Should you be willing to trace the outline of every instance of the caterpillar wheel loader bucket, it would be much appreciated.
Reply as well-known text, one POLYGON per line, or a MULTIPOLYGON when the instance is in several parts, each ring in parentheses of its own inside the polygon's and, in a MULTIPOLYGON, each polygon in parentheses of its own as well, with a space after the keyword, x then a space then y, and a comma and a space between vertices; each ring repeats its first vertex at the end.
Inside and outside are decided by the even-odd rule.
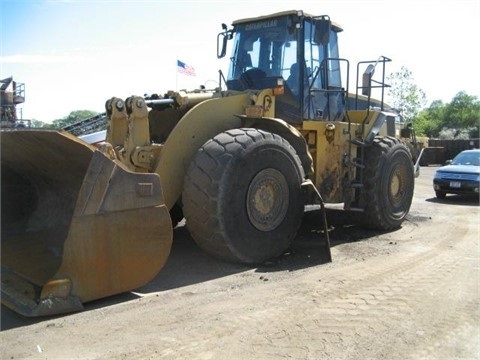
POLYGON ((6 130, 1 132, 1 286, 2 304, 25 316, 41 316, 81 310, 85 302, 135 289, 151 280, 163 266, 170 252, 173 232, 169 212, 165 205, 159 175, 133 173, 92 146, 65 132, 38 130, 6 130))

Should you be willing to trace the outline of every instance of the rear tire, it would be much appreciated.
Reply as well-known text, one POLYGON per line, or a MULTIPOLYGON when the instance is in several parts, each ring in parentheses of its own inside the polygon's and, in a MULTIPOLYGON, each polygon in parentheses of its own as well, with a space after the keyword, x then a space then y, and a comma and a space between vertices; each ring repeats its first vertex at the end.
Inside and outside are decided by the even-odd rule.
POLYGON ((289 246, 296 234, 301 222, 304 206, 301 186, 304 176, 303 170, 298 156, 286 140, 275 134, 255 129, 233 129, 220 134, 203 145, 194 157, 186 175, 183 195, 183 209, 187 226, 196 243, 207 252, 224 260, 252 264, 262 262, 270 258, 281 255, 289 246))
POLYGON ((403 142, 393 137, 376 137, 372 146, 365 149, 364 191, 362 191, 362 203, 365 204, 365 209, 361 216, 361 222, 363 226, 374 229, 383 230, 391 230, 400 227, 409 211, 413 197, 414 187, 414 171, 412 159, 409 151, 403 142))

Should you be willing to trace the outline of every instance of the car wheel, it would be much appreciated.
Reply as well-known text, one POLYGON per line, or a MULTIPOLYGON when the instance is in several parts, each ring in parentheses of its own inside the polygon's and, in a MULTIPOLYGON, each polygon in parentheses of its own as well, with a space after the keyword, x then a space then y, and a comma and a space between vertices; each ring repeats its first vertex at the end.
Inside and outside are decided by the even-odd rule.
POLYGON ((439 199, 445 199, 446 195, 446 193, 444 192, 439 191, 435 191, 436 197, 439 199))

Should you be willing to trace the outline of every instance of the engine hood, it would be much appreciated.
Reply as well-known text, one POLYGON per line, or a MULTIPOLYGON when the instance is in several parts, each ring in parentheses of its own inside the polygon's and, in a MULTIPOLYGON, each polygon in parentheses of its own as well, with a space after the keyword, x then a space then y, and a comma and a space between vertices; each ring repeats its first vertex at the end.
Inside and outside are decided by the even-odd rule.
POLYGON ((480 166, 468 165, 447 165, 437 169, 437 172, 444 173, 459 173, 476 174, 480 174, 480 166))

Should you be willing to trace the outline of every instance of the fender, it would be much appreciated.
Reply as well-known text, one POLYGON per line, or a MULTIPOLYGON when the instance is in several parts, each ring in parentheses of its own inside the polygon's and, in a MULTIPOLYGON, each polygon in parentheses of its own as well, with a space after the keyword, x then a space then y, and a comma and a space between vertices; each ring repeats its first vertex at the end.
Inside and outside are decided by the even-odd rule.
POLYGON ((163 146, 155 167, 155 172, 160 175, 166 205, 170 210, 179 198, 183 189, 184 178, 189 164, 196 151, 206 142, 218 134, 229 129, 242 127, 242 120, 234 114, 244 114, 244 107, 251 103, 250 94, 245 93, 230 96, 208 99, 196 105, 185 114, 170 134, 163 146))
POLYGON ((280 135, 290 143, 290 144, 295 150, 301 161, 304 172, 307 177, 308 178, 313 175, 314 170, 313 165, 313 159, 308 149, 308 146, 305 138, 297 129, 283 120, 278 118, 265 117, 259 118, 250 118, 243 115, 239 115, 243 122, 242 126, 247 127, 256 128, 280 135))
POLYGON ((370 146, 377 135, 390 136, 395 136, 395 119, 398 115, 392 112, 366 109, 368 110, 351 110, 347 111, 347 116, 353 124, 358 124, 362 126, 362 132, 361 136, 364 140, 360 141, 353 140, 356 145, 363 146, 370 146), (384 124, 388 125, 384 128, 384 124))

